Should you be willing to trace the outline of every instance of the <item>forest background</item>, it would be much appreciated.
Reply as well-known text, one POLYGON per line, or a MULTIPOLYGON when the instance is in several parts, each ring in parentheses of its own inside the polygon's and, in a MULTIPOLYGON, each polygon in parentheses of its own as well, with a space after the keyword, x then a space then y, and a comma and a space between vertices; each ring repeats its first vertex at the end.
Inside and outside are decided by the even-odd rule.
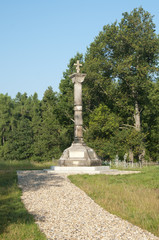
POLYGON ((136 161, 159 161, 159 79, 158 75, 159 69, 159 37, 155 32, 155 26, 151 14, 142 8, 138 8, 129 13, 123 13, 123 17, 120 22, 104 26, 103 29, 90 45, 87 49, 85 56, 79 53, 71 59, 60 83, 59 88, 59 93, 55 92, 52 87, 48 87, 44 94, 43 99, 39 101, 37 93, 28 97, 26 92, 25 94, 17 93, 17 97, 13 99, 8 95, 0 94, 0 159, 5 160, 23 160, 28 159, 38 161, 48 161, 53 158, 58 159, 62 153, 64 149, 70 146, 73 140, 74 123, 73 116, 73 85, 69 77, 75 70, 74 63, 79 59, 83 66, 81 71, 87 74, 86 78, 83 84, 83 108, 84 130, 84 140, 89 146, 94 148, 98 155, 104 160, 113 160, 117 154, 122 161, 126 152, 128 156, 127 160, 136 161))

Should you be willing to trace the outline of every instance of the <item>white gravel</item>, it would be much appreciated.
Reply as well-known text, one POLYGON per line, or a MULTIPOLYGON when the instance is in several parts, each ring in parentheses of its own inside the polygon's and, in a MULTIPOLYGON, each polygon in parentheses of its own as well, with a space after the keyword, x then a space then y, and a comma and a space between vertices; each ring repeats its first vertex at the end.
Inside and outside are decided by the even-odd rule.
POLYGON ((116 216, 111 214, 100 207, 89 197, 81 190, 69 181, 66 175, 62 174, 48 174, 43 171, 18 171, 18 179, 20 188, 22 188, 22 201, 24 202, 25 206, 30 213, 34 215, 36 223, 38 224, 42 232, 44 232, 48 240, 131 240, 159 240, 159 238, 148 232, 123 220, 116 216))

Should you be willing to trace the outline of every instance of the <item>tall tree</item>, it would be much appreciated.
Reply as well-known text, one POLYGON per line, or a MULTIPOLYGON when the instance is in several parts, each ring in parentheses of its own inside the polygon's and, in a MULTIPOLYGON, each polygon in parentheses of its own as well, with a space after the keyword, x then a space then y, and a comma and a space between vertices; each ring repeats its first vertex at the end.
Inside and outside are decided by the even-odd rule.
POLYGON ((21 118, 18 123, 18 124, 17 128, 10 132, 8 141, 7 142, 5 147, 4 158, 6 160, 22 160, 29 159, 32 155, 33 134, 30 123, 29 119, 25 118, 21 118))
MULTIPOLYGON (((159 39, 155 32, 155 27, 152 16, 141 8, 135 9, 129 14, 125 12, 121 21, 119 24, 115 23, 111 25, 104 26, 103 30, 91 45, 87 52, 85 65, 87 68, 90 76, 87 81, 93 89, 94 98, 98 104, 104 101, 107 105, 111 107, 109 99, 109 95, 114 96, 110 93, 116 93, 116 95, 112 101, 114 103, 113 110, 117 111, 123 118, 123 123, 125 127, 134 129, 140 133, 142 129, 141 120, 141 114, 148 100, 147 96, 152 86, 152 82, 154 81, 155 75, 158 71, 159 43, 159 39), (115 89, 111 87, 115 85, 115 89), (103 98, 105 92, 105 100, 103 98)), ((144 148, 143 143, 140 145, 139 158, 144 155, 144 148)), ((130 148, 130 152, 134 150, 130 148)))
POLYGON ((22 94, 18 93, 15 99, 13 99, 13 105, 14 107, 12 111, 12 126, 11 130, 8 135, 8 140, 5 146, 4 151, 4 158, 13 160, 15 159, 20 160, 27 159, 31 157, 33 153, 33 149, 32 148, 34 141, 34 137, 32 123, 32 113, 31 115, 33 105, 32 98, 33 97, 28 97, 26 93, 22 94))
POLYGON ((56 158, 60 156, 61 152, 61 137, 60 139, 61 131, 61 127, 59 123, 57 114, 56 109, 57 109, 58 99, 57 94, 53 91, 52 87, 49 87, 45 92, 43 98, 41 102, 42 120, 39 125, 39 129, 33 128, 37 130, 33 134, 37 134, 36 140, 34 144, 34 153, 32 159, 35 160, 51 160, 52 158, 56 158))
POLYGON ((13 127, 13 117, 12 113, 14 105, 13 102, 10 97, 6 94, 7 95, 0 94, 0 157, 3 158, 4 158, 4 149, 7 142, 9 138, 9 134, 13 127))
POLYGON ((159 161, 159 118, 159 80, 156 81, 158 82, 154 82, 151 91, 149 92, 148 99, 149 99, 148 103, 143 112, 142 117, 143 127, 144 131, 146 134, 146 142, 147 148, 149 152, 149 155, 153 161, 159 161))

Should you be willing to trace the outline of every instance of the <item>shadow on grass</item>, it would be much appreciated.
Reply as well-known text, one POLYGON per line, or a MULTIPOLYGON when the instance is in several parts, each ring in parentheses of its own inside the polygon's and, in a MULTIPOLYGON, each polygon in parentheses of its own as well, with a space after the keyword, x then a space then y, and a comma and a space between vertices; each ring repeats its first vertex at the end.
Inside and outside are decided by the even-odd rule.
POLYGON ((14 223, 21 224, 33 224, 34 222, 33 216, 30 215, 26 210, 23 205, 20 201, 21 200, 17 201, 16 197, 12 197, 14 198, 9 198, 2 200, 0 200, 0 234, 2 234, 6 230, 9 225, 14 223))
POLYGON ((24 206, 20 199, 21 191, 18 189, 17 184, 17 179, 16 172, 10 171, 4 171, 0 173, 0 234, 2 234, 10 224, 14 223, 18 223, 22 224, 25 223, 30 224, 34 223, 34 221, 33 217, 29 214, 28 213, 24 207, 24 206))
MULTIPOLYGON (((17 224, 17 229, 19 228, 18 232, 23 231, 24 231, 25 230, 21 230, 21 226, 24 225, 23 229, 26 229, 24 234, 28 234, 27 232, 28 226, 30 230, 34 228, 33 233, 40 237, 35 239, 42 239, 39 234, 40 234, 38 228, 35 224, 34 217, 28 213, 24 206, 24 205, 21 201, 21 190, 17 187, 18 182, 16 170, 23 169, 38 169, 36 168, 38 167, 33 164, 26 162, 22 164, 17 162, 13 163, 4 162, 0 162, 0 235, 3 239, 3 233, 8 234, 9 238, 12 239, 12 231, 10 231, 10 226, 16 224, 17 224)), ((35 184, 33 184, 33 186, 32 190, 34 189, 35 191, 40 187, 45 185, 45 179, 43 179, 41 184, 37 181, 39 180, 37 178, 35 184)), ((46 168, 46 164, 40 167, 42 168, 46 168)), ((29 182, 28 188, 29 190, 29 186, 31 183, 31 178, 29 182)), ((58 179, 56 182, 57 186, 58 185, 57 181, 59 181, 58 179)), ((23 236, 23 232, 21 233, 23 236)))

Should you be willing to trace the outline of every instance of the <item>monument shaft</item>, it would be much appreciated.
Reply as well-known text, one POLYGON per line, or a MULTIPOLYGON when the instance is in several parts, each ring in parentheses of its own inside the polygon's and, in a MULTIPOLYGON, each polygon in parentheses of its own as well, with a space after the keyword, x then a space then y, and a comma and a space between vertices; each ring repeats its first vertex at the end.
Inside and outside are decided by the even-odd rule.
MULTIPOLYGON (((75 121, 74 126, 74 142, 77 143, 83 143, 83 126, 82 109, 82 83, 77 81, 74 81, 74 121, 75 121)), ((72 79, 74 80, 74 78, 72 79)))
POLYGON ((101 161, 97 156, 93 149, 92 149, 87 146, 86 145, 83 140, 83 128, 82 107, 82 83, 84 80, 86 76, 86 74, 84 74, 80 73, 80 66, 83 64, 80 64, 78 60, 76 66, 77 73, 73 73, 70 77, 71 78, 74 85, 74 141, 70 147, 64 150, 64 151, 59 161, 60 166, 94 166, 101 165, 101 161))

